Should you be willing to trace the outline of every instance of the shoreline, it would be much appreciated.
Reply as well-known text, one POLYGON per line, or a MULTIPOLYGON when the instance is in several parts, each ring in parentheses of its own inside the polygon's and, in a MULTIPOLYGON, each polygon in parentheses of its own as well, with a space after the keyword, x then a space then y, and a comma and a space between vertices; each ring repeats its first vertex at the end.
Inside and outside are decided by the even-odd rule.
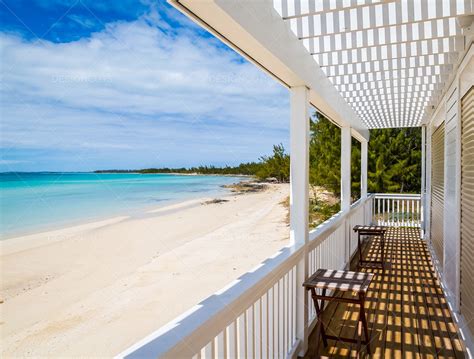
POLYGON ((4 236, 0 235, 0 247, 3 243, 20 238, 41 235, 45 235, 49 233, 86 226, 108 221, 117 218, 129 219, 134 218, 139 218, 147 214, 157 210, 185 202, 207 198, 208 197, 197 197, 193 199, 186 198, 171 200, 163 200, 161 205, 152 205, 135 209, 130 213, 118 213, 114 215, 107 215, 85 218, 55 224, 51 224, 46 227, 39 228, 12 233, 4 236))
MULTIPOLYGON (((67 235, 73 235, 78 232, 86 230, 91 230, 101 228, 110 225, 135 219, 143 219, 155 214, 164 215, 176 212, 188 208, 197 207, 205 201, 213 199, 215 196, 208 197, 199 197, 191 199, 185 199, 172 201, 165 203, 161 206, 155 206, 143 208, 137 214, 126 214, 102 217, 89 220, 80 220, 73 224, 62 225, 44 230, 22 233, 8 238, 0 239, 0 255, 11 254, 8 247, 15 247, 19 241, 24 242, 35 242, 36 237, 43 237, 54 242, 62 239, 53 239, 67 235)), ((221 196, 223 198, 235 195, 229 191, 221 196)))
POLYGON ((265 191, 240 194, 230 192, 218 197, 226 201, 215 201, 216 196, 201 197, 154 209, 139 217, 117 217, 104 221, 0 241, 2 276, 0 310, 2 326, 2 357, 23 356, 113 356, 158 328, 251 269, 288 243, 289 232, 285 219, 287 211, 280 202, 290 193, 287 185, 269 184, 265 191))
MULTIPOLYGON (((103 222, 118 217, 138 218, 157 209, 170 206, 184 202, 217 196, 224 196, 232 194, 232 190, 228 187, 233 185, 221 185, 214 191, 207 193, 204 192, 197 196, 190 195, 192 196, 175 199, 165 199, 158 202, 162 203, 149 204, 139 207, 131 208, 127 211, 119 212, 112 214, 94 216, 60 221, 55 223, 51 223, 43 226, 29 229, 21 229, 9 231, 5 234, 0 234, 0 243, 18 238, 23 237, 61 230, 71 227, 76 227, 86 225, 92 225, 97 222, 103 222)), ((224 175, 201 175, 204 176, 211 176, 245 178, 244 176, 224 175)), ((189 176, 182 174, 170 174, 168 175, 185 176, 189 176)), ((234 184, 248 181, 248 179, 244 179, 234 184)), ((87 172, 76 172, 79 173, 89 173, 87 172)), ((44 172, 47 173, 54 173, 52 172, 44 172)), ((66 172, 70 173, 74 172, 66 172)))
MULTIPOLYGON (((222 193, 216 192, 208 196, 191 198, 186 198, 164 201, 161 206, 148 206, 136 210, 136 213, 120 214, 112 216, 97 217, 93 219, 81 219, 73 223, 61 224, 45 229, 28 231, 28 232, 16 234, 11 237, 5 238, 0 238, 0 255, 8 254, 8 247, 15 247, 16 241, 28 242, 28 240, 33 240, 38 236, 50 238, 54 238, 58 236, 64 236, 64 232, 71 234, 88 229, 96 229, 108 225, 135 219, 143 219, 156 214, 164 215, 174 213, 181 210, 207 204, 209 204, 204 202, 214 200, 218 197, 225 198, 234 196, 245 195, 259 192, 251 192, 241 191, 240 186, 244 183, 251 183, 253 182, 242 181, 234 184, 219 186, 224 189, 222 193)), ((261 188, 264 192, 267 189, 261 188)))

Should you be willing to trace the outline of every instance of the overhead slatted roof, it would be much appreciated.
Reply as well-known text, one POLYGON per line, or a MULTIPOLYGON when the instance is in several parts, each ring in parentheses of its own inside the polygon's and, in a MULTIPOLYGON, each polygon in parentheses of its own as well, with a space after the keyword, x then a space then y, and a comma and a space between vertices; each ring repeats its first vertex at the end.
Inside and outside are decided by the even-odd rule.
POLYGON ((342 96, 369 128, 419 126, 427 115, 427 109, 436 104, 459 58, 459 53, 464 50, 464 36, 458 20, 460 16, 472 15, 474 10, 474 0, 273 0, 273 5, 283 21, 289 24, 290 28, 342 96))

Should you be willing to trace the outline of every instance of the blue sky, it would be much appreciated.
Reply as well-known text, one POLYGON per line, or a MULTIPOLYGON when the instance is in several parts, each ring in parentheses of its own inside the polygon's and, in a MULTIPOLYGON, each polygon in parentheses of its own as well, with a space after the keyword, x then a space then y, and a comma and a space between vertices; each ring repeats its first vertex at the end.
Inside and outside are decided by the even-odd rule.
POLYGON ((1 104, 0 137, 0 171, 84 171, 108 168, 178 167, 205 164, 224 165, 256 160, 262 155, 270 153, 274 144, 282 142, 288 147, 289 108, 287 90, 189 20, 163 1, 28 0, 0 1, 1 104))

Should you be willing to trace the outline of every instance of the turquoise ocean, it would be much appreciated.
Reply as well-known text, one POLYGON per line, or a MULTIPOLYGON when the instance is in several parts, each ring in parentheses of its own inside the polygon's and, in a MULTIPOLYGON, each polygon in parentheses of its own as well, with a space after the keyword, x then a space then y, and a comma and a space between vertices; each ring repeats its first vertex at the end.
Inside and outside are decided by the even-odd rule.
POLYGON ((164 174, 149 174, 119 173, 102 174, 90 173, 0 173, 0 239, 78 224, 99 219, 104 219, 120 215, 139 215, 149 209, 189 199, 221 195, 228 192, 222 185, 238 182, 242 177, 212 176, 191 176, 164 174))

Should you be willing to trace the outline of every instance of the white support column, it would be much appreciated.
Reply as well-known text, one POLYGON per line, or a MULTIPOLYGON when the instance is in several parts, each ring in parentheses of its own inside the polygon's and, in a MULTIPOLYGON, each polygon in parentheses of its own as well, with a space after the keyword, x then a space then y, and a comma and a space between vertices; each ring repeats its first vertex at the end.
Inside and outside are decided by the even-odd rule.
POLYGON ((351 201, 351 127, 342 127, 341 130, 341 211, 347 211, 350 209, 351 201))
POLYGON ((426 166, 425 177, 425 215, 424 219, 425 223, 425 239, 431 240, 431 177, 432 169, 431 160, 432 150, 431 146, 432 134, 432 128, 430 124, 426 131, 426 157, 425 162, 426 166))
POLYGON ((422 133, 421 144, 422 149, 421 170, 421 226, 423 238, 425 235, 425 219, 426 197, 426 127, 424 124, 421 129, 422 133))
POLYGON ((308 89, 305 87, 290 88, 291 115, 290 132, 290 152, 291 156, 290 171, 290 238, 291 244, 302 245, 306 244, 308 240, 309 179, 309 108, 308 89))
POLYGON ((368 169, 368 141, 365 140, 361 142, 361 198, 364 199, 367 197, 367 191, 368 169))
POLYGON ((308 277, 308 252, 307 247, 309 239, 308 232, 309 188, 309 134, 310 130, 309 123, 309 90, 305 87, 296 87, 290 89, 290 103, 291 109, 290 132, 290 154, 291 158, 290 165, 290 243, 298 247, 304 246, 303 256, 297 266, 296 284, 296 336, 300 343, 298 355, 304 356, 308 348, 308 298, 302 284, 308 277))

